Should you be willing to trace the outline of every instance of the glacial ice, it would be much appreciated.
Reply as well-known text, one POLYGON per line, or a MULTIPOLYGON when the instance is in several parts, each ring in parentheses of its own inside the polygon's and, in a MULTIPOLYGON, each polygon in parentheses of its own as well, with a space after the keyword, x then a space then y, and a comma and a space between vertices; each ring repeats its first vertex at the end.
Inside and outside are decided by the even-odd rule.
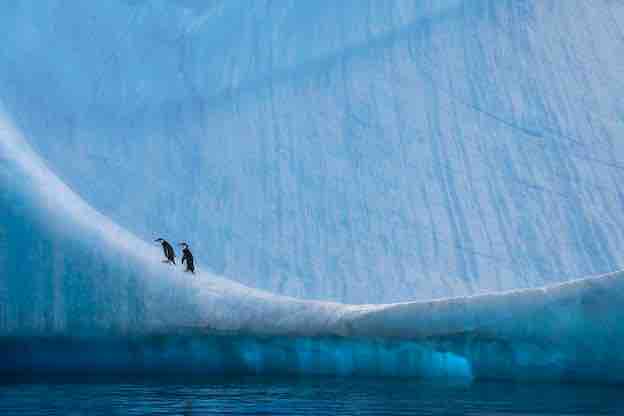
POLYGON ((0 93, 8 114, 55 174, 99 212, 147 242, 157 233, 188 239, 206 268, 250 286, 302 298, 361 303, 419 300, 540 286, 571 278, 610 272, 624 267, 624 168, 623 114, 624 102, 624 2, 609 0, 313 0, 108 0, 104 2, 68 2, 48 0, 7 0, 0 5, 0 93))
POLYGON ((408 376, 427 378, 623 382, 624 313, 619 306, 624 300, 624 274, 619 272, 540 288, 426 301, 376 305, 352 305, 290 298, 247 287, 201 269, 195 278, 160 262, 160 248, 149 245, 96 211, 53 174, 6 115, 0 121, 0 269, 0 372, 49 371, 236 373, 254 374, 273 373, 408 376))

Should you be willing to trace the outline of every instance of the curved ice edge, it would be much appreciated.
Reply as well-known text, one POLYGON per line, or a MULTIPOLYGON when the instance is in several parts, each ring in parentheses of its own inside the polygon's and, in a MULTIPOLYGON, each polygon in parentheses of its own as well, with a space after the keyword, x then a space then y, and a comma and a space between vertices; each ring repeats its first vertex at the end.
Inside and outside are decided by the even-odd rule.
MULTIPOLYGON (((71 282, 95 281, 96 290, 68 294, 78 305, 55 305, 30 319, 25 319, 32 306, 27 296, 9 298, 21 312, 0 330, 1 370, 109 369, 115 372, 134 367, 137 371, 210 369, 223 372, 230 368, 259 372, 436 376, 485 379, 624 382, 624 323, 622 310, 624 274, 620 272, 572 281, 547 287, 465 297, 381 305, 342 305, 336 303, 298 300, 253 289, 205 272, 194 278, 160 264, 158 248, 151 247, 91 208, 51 172, 15 129, 0 119, 0 181, 6 190, 0 199, 11 204, 14 197, 21 208, 16 218, 8 217, 7 229, 19 235, 36 230, 44 238, 61 241, 64 257, 85 259, 92 269, 74 269, 73 275, 61 276, 71 282), (119 310, 125 303, 116 304, 115 295, 106 292, 128 282, 127 273, 138 290, 133 296, 140 300, 139 316, 119 310), (58 313, 60 317, 43 326, 38 317, 58 313), (106 281, 92 271, 112 270, 106 281)), ((24 279, 35 265, 9 263, 9 279, 24 279)), ((35 270, 45 275, 50 269, 35 270)))

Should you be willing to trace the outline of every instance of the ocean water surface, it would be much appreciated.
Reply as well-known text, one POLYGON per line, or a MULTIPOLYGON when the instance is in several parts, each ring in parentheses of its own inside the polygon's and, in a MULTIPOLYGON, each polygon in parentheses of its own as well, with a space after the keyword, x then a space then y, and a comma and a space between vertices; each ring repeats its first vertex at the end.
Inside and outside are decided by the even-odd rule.
POLYGON ((42 377, 3 376, 0 386, 0 415, 245 415, 519 415, 624 415, 624 390, 617 386, 499 383, 480 383, 456 384, 441 382, 431 383, 408 379, 380 378, 310 378, 234 377, 222 378, 120 377, 50 376, 42 377))

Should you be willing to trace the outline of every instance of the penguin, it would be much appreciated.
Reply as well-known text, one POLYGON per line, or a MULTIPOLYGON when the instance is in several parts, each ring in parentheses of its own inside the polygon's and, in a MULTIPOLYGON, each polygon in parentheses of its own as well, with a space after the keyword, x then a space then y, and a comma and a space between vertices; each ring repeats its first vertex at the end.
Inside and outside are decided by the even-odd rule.
POLYGON ((187 243, 179 243, 179 245, 183 247, 183 256, 181 262, 183 264, 184 264, 186 260, 186 272, 190 272, 195 275, 195 270, 193 254, 191 252, 187 243))
POLYGON ((172 264, 176 265, 175 258, 175 253, 173 247, 165 240, 161 238, 159 238, 154 241, 156 242, 160 242, 162 246, 164 253, 165 256, 167 260, 164 260, 163 262, 172 264))

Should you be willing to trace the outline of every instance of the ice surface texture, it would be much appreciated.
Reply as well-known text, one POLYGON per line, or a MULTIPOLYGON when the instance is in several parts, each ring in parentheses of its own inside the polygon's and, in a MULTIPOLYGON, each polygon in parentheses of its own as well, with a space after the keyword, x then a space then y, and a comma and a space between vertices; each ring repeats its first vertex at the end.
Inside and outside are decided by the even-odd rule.
POLYGON ((205 267, 246 284, 276 293, 349 302, 391 302, 541 286, 568 278, 613 271, 623 267, 624 239, 623 191, 624 3, 610 0, 363 0, 271 1, 265 0, 72 2, 24 0, 2 2, 0 17, 0 97, 20 130, 58 176, 97 210, 147 242, 156 234, 188 239, 205 267))
POLYGON ((47 168, 5 116, 0 121, 0 245, 0 371, 124 371, 129 372, 174 371, 206 373, 296 373, 446 377, 464 380, 487 379, 624 382, 624 360, 621 353, 624 336, 624 274, 618 273, 543 288, 431 301, 376 305, 355 305, 299 300, 249 288, 202 270, 194 277, 160 262, 160 248, 146 244, 87 205, 47 168))

